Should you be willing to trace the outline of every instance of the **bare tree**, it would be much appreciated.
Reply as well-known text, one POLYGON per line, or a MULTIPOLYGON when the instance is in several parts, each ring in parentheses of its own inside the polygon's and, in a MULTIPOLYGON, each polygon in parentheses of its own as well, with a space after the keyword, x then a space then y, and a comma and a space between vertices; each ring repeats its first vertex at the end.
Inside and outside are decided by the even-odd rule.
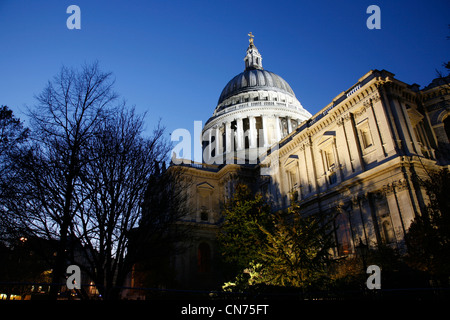
MULTIPOLYGON (((127 108, 124 102, 120 102, 113 88, 112 74, 99 71, 98 63, 83 66, 80 71, 64 68, 37 97, 38 105, 28 113, 32 123, 30 151, 18 158, 19 167, 23 182, 17 190, 18 197, 4 205, 8 212, 5 225, 21 235, 49 240, 57 244, 54 249, 57 257, 48 259, 53 263, 52 283, 57 284, 64 281, 67 264, 78 264, 93 280, 105 299, 118 298, 118 287, 122 286, 133 265, 139 262, 146 253, 162 243, 167 243, 183 233, 173 232, 177 227, 176 220, 185 213, 183 206, 186 193, 180 168, 163 170, 171 146, 164 134, 164 128, 159 124, 148 137, 144 136, 144 116, 136 115, 133 108, 127 108)), ((56 298, 59 291, 59 285, 52 285, 50 298, 56 298)))
MULTIPOLYGON (((159 124, 148 139, 143 137, 143 117, 134 115, 134 110, 128 111, 124 108, 102 123, 100 131, 90 143, 89 158, 93 159, 81 173, 83 185, 75 199, 77 209, 73 231, 75 238, 80 239, 85 250, 84 258, 88 261, 86 272, 91 276, 104 299, 118 299, 119 289, 142 252, 144 242, 151 237, 155 237, 158 232, 164 232, 176 219, 177 215, 165 210, 159 214, 157 220, 147 221, 147 216, 138 233, 139 222, 142 222, 143 202, 152 195, 147 192, 154 187, 160 174, 159 163, 165 162, 171 146, 164 137, 164 129, 159 124), (130 239, 134 239, 134 245, 130 245, 130 239)), ((152 190, 151 194, 156 194, 156 190, 152 190)), ((164 184, 165 189, 170 185, 164 184)))
MULTIPOLYGON (((83 66, 80 71, 63 67, 60 72, 37 97, 38 104, 29 113, 32 132, 32 151, 30 156, 22 159, 21 167, 26 181, 21 190, 21 202, 10 204, 11 221, 21 233, 37 236, 51 240, 57 240, 56 259, 53 270, 53 283, 59 283, 63 278, 65 272, 66 254, 69 233, 78 205, 74 200, 75 191, 81 188, 82 182, 80 175, 86 165, 91 161, 87 152, 91 141, 96 135, 101 124, 115 106, 118 96, 113 90, 114 83, 111 73, 101 72, 97 63, 83 66)), ((56 299, 58 287, 51 287, 51 296, 56 299)))

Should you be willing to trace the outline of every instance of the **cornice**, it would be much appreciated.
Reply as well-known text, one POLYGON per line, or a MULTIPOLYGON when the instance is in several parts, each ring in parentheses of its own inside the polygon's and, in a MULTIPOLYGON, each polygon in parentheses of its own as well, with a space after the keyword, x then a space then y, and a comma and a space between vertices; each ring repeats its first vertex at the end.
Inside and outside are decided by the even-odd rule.
POLYGON ((305 113, 296 109, 292 107, 274 106, 266 106, 261 105, 257 106, 251 106, 235 110, 216 117, 211 117, 208 123, 206 123, 202 131, 203 132, 211 128, 220 123, 230 122, 238 118, 245 118, 249 116, 264 116, 262 115, 272 116, 277 113, 280 113, 280 116, 290 115, 287 113, 290 113, 297 116, 306 117, 308 112, 305 113))
POLYGON ((321 112, 315 115, 312 119, 308 120, 295 131, 281 141, 280 142, 280 155, 283 155, 293 149, 295 144, 305 144, 303 141, 314 137, 327 129, 334 124, 341 125, 346 121, 350 119, 350 115, 353 114, 357 117, 364 113, 365 111, 375 103, 382 99, 375 82, 367 84, 367 85, 358 89, 359 93, 352 93, 356 95, 347 101, 345 100, 332 108, 330 107, 326 108, 321 112), (324 115, 316 122, 314 118, 320 115, 324 115))

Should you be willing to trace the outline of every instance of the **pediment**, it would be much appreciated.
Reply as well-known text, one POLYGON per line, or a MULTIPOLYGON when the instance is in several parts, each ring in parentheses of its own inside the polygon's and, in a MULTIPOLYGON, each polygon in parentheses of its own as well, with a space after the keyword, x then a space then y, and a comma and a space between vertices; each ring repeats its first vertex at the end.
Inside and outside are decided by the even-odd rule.
POLYGON ((213 192, 215 188, 210 184, 207 182, 205 181, 200 183, 196 185, 198 193, 199 192, 207 192, 211 193, 213 192))
POLYGON ((299 159, 298 155, 294 154, 291 154, 284 162, 283 164, 285 168, 288 168, 298 163, 299 159))
POLYGON ((420 112, 415 109, 411 108, 410 108, 408 109, 407 110, 408 114, 412 125, 413 125, 413 127, 417 125, 424 117, 420 112))
POLYGON ((333 140, 336 136, 336 132, 334 131, 326 131, 318 141, 317 140, 317 144, 320 148, 322 146, 320 145, 325 145, 333 141, 333 140))

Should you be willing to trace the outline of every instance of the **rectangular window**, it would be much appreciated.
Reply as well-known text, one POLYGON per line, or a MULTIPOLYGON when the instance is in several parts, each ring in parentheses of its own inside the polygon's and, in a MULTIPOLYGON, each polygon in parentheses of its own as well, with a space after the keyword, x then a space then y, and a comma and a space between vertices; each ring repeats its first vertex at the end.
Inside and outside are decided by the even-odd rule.
POLYGON ((332 185, 333 184, 337 182, 336 167, 336 161, 332 145, 329 146, 329 147, 324 150, 322 150, 323 164, 324 164, 325 174, 327 177, 328 184, 332 185))
POLYGON ((363 147, 366 148, 367 148, 373 145, 370 133, 368 130, 363 130, 361 131, 360 132, 363 144, 363 147))
POLYGON ((294 172, 290 171, 288 173, 290 184, 290 188, 291 190, 295 187, 297 182, 296 179, 296 174, 294 172))
POLYGON ((334 166, 335 160, 334 162, 334 157, 332 151, 333 150, 326 150, 328 151, 324 151, 325 158, 326 162, 327 169, 329 170, 334 166))
POLYGON ((361 147, 363 150, 373 146, 373 141, 370 129, 368 122, 368 120, 367 119, 358 125, 358 130, 360 141, 361 147))

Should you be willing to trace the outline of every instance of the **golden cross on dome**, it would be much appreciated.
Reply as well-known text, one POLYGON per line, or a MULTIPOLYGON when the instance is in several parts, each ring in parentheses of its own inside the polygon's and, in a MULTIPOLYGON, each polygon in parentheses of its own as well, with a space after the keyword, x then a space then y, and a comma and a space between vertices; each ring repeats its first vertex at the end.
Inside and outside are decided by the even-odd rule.
POLYGON ((251 45, 253 44, 253 40, 254 36, 251 31, 248 35, 250 37, 249 41, 251 45))

